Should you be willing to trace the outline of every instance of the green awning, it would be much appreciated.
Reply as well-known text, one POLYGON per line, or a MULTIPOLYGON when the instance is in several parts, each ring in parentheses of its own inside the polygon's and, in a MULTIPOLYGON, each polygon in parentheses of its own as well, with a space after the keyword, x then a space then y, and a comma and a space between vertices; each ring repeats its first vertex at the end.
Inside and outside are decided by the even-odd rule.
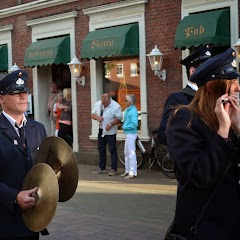
POLYGON ((70 37, 68 36, 64 36, 66 37, 61 37, 42 40, 36 41, 38 42, 33 42, 27 49, 25 53, 24 62, 24 67, 32 67, 41 66, 45 65, 45 66, 54 64, 58 65, 59 64, 66 64, 70 62, 70 37))
POLYGON ((81 54, 81 58, 87 58, 89 59, 110 56, 139 56, 139 32, 137 23, 131 24, 114 27, 96 30, 89 33, 84 40, 82 44, 81 54))
POLYGON ((0 45, 0 71, 7 71, 8 69, 8 49, 7 45, 0 45))
POLYGON ((179 24, 176 30, 175 39, 175 47, 183 49, 188 48, 192 46, 198 46, 201 44, 225 45, 230 45, 230 16, 229 9, 225 9, 221 10, 217 10, 202 13, 194 14, 184 17, 182 21, 179 24))

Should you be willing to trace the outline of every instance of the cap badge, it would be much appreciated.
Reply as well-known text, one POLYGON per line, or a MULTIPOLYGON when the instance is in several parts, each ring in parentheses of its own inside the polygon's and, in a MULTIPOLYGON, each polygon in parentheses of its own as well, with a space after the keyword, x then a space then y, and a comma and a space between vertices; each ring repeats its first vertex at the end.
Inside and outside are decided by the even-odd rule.
POLYGON ((21 78, 17 78, 19 79, 16 81, 16 84, 20 85, 24 84, 24 82, 21 78))
POLYGON ((237 66, 237 64, 235 59, 233 59, 233 62, 232 60, 231 64, 235 69, 237 66))
POLYGON ((208 50, 205 54, 208 56, 211 56, 210 50, 209 52, 208 50))
POLYGON ((236 57, 236 52, 234 52, 236 51, 232 52, 232 56, 235 57, 236 57))
POLYGON ((18 76, 19 74, 20 78, 22 76, 22 72, 19 72, 18 76))

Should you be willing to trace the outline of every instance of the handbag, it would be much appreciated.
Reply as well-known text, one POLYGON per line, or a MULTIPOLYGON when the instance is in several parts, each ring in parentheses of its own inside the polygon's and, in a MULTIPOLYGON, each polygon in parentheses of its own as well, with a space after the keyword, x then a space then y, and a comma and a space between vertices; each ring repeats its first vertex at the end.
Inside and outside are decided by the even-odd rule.
POLYGON ((188 238, 186 237, 181 236, 175 233, 175 218, 170 225, 166 233, 164 240, 188 240, 188 238))
POLYGON ((220 184, 226 175, 231 165, 232 161, 230 161, 230 162, 225 170, 224 174, 222 175, 216 184, 214 189, 211 193, 207 201, 204 205, 202 210, 194 225, 190 228, 190 231, 189 236, 185 237, 180 235, 176 233, 176 225, 175 216, 172 222, 168 228, 166 233, 165 236, 164 240, 194 240, 194 236, 196 235, 198 228, 199 225, 207 209, 207 208, 215 193, 217 188, 220 184))

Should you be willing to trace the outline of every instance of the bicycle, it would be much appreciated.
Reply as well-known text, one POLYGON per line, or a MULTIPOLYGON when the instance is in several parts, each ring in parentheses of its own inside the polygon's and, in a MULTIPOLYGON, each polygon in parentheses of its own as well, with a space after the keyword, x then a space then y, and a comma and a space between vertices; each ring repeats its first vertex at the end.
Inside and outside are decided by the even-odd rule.
MULTIPOLYGON (((149 172, 156 161, 157 163, 162 170, 162 171, 166 176, 170 178, 175 179, 174 167, 174 163, 170 157, 167 146, 162 145, 158 143, 157 136, 158 129, 148 129, 151 133, 151 152, 147 152, 146 148, 144 146, 139 138, 140 137, 137 137, 136 142, 136 148, 137 164, 137 168, 141 167, 145 158, 149 159, 148 160, 148 167, 147 169, 149 172)), ((117 152, 118 158, 123 165, 125 166, 124 148, 125 142, 126 141, 121 141, 117 146, 117 152)))

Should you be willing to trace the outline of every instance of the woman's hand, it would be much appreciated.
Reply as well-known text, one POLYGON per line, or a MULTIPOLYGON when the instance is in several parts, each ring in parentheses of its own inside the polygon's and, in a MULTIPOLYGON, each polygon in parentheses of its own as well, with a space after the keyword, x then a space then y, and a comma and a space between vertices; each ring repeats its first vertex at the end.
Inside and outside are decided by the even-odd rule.
POLYGON ((62 110, 64 108, 63 104, 59 104, 58 109, 62 110))
POLYGON ((215 110, 214 111, 217 117, 219 124, 218 134, 223 138, 228 138, 229 132, 229 130, 231 126, 231 121, 229 113, 230 106, 230 102, 228 102, 224 104, 223 101, 225 99, 229 99, 228 94, 225 94, 221 96, 216 102, 215 110))
POLYGON ((63 104, 59 104, 58 108, 61 110, 64 110, 66 113, 68 109, 68 106, 64 106, 63 104))
POLYGON ((230 105, 229 111, 229 115, 231 120, 231 127, 236 134, 239 135, 240 133, 240 111, 239 100, 237 96, 235 95, 230 95, 228 98, 230 105))

